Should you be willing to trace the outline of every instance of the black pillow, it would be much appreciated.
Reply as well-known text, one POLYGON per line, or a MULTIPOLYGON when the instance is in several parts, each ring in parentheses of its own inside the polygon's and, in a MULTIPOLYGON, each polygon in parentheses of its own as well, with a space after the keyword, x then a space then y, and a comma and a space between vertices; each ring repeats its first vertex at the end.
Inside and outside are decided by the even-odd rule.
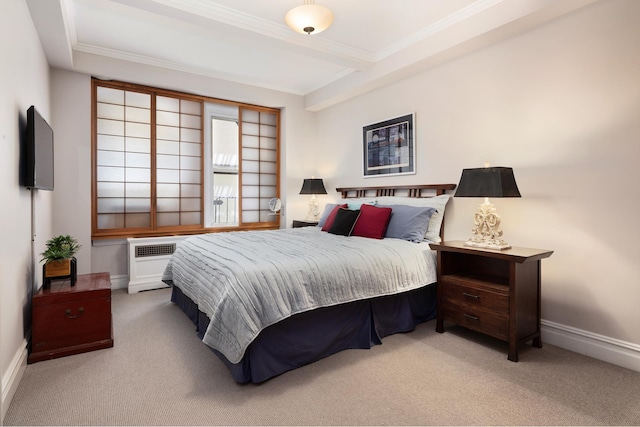
POLYGON ((343 208, 340 208, 337 213, 335 217, 334 222, 328 232, 333 234, 346 236, 350 236, 357 220, 360 215, 360 210, 351 210, 343 208))

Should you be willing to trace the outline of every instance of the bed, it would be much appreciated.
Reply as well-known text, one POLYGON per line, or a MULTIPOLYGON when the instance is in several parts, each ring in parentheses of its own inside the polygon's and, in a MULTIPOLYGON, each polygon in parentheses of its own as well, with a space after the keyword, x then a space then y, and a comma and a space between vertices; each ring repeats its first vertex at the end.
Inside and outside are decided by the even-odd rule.
POLYGON ((167 265, 162 280, 172 286, 171 300, 195 323, 198 336, 225 363, 237 383, 261 383, 273 377, 346 349, 366 349, 381 343, 384 336, 413 330, 417 324, 434 318, 436 313, 435 256, 427 244, 442 239, 444 212, 449 196, 446 192, 455 188, 455 184, 351 188, 337 188, 343 199, 327 206, 318 226, 290 229, 217 233, 188 237, 178 248, 167 265), (376 225, 385 213, 390 214, 382 231, 376 225), (419 211, 420 217, 413 227, 412 215, 419 211), (351 228, 347 233, 342 231, 345 220, 351 228))

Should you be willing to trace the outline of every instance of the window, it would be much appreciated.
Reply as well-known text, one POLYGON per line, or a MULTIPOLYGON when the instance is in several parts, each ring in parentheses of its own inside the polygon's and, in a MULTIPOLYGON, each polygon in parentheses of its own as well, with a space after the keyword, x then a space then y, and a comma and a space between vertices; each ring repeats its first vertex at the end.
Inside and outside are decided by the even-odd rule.
POLYGON ((238 162, 239 138, 239 127, 237 119, 217 118, 211 118, 211 169, 212 183, 210 187, 212 193, 211 214, 208 225, 215 227, 226 226, 233 226, 239 224, 239 166, 238 162))
POLYGON ((269 207, 269 200, 278 196, 278 158, 277 115, 272 112, 250 110, 242 108, 241 113, 241 130, 242 148, 241 155, 242 187, 242 223, 259 223, 273 221, 269 207))
POLYGON ((93 79, 93 199, 92 234, 94 238, 147 236, 181 234, 238 229, 277 228, 280 220, 269 214, 268 203, 271 198, 279 196, 279 110, 253 106, 118 82, 104 82, 93 79))

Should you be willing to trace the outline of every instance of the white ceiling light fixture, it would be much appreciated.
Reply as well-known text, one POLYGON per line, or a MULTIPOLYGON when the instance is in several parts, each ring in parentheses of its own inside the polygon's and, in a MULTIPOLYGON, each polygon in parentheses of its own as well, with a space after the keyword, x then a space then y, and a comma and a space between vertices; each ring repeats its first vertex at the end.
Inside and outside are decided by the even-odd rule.
POLYGON ((302 34, 317 34, 327 29, 333 23, 333 13, 328 8, 319 5, 315 5, 314 0, 305 0, 304 5, 293 8, 285 15, 285 21, 288 26, 295 31, 302 34))

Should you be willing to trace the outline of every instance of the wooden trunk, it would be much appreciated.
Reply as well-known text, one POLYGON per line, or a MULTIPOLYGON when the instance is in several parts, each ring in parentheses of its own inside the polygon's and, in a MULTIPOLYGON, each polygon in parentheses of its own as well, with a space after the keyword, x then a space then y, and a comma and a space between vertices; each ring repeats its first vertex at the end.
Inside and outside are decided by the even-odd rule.
POLYGON ((111 286, 109 273, 95 273, 91 274, 78 275, 75 287, 70 286, 69 280, 51 282, 50 290, 42 288, 32 297, 32 335, 31 352, 28 358, 29 363, 105 348, 113 347, 113 337, 111 307, 111 286))

